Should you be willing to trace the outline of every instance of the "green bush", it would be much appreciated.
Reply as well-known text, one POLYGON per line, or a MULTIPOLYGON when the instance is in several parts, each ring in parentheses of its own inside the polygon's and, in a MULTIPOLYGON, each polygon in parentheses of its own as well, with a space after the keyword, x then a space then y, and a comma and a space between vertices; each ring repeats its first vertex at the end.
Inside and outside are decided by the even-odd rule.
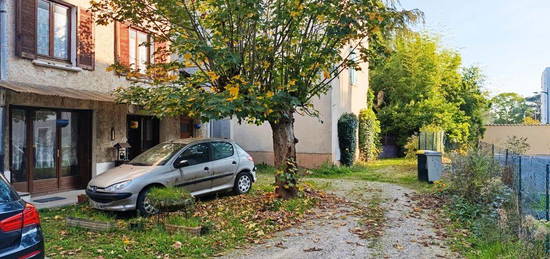
POLYGON ((155 188, 151 189, 147 196, 147 197, 151 203, 151 205, 160 211, 160 213, 165 213, 179 211, 183 211, 186 215, 190 215, 194 210, 195 201, 193 196, 189 192, 182 188, 174 187, 170 187, 166 188, 155 188))
POLYGON ((378 156, 380 152, 380 144, 379 135, 381 131, 380 122, 377 118, 375 113, 371 108, 367 108, 360 111, 359 118, 359 130, 358 137, 360 157, 363 161, 370 161, 375 160, 378 156))
POLYGON ((418 149, 418 144, 419 140, 418 135, 413 135, 407 139, 407 142, 404 147, 405 149, 405 157, 408 159, 412 159, 416 158, 416 156, 418 149))
POLYGON ((340 162, 344 165, 349 166, 353 165, 357 145, 356 138, 358 124, 358 120, 356 115, 352 113, 344 113, 338 121, 338 134, 339 146, 341 154, 340 162))

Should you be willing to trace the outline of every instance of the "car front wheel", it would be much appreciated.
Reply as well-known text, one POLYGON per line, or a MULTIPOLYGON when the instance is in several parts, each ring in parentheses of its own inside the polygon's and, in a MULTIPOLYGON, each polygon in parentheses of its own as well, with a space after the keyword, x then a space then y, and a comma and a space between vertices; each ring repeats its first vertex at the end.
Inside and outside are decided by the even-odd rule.
POLYGON ((160 211, 153 206, 151 204, 147 196, 151 188, 144 189, 146 190, 141 191, 138 197, 137 204, 137 209, 140 216, 146 217, 154 215, 158 213, 160 211))
POLYGON ((237 175, 234 186, 234 192, 237 194, 243 194, 247 193, 251 189, 253 180, 252 181, 252 176, 248 173, 244 172, 237 175))

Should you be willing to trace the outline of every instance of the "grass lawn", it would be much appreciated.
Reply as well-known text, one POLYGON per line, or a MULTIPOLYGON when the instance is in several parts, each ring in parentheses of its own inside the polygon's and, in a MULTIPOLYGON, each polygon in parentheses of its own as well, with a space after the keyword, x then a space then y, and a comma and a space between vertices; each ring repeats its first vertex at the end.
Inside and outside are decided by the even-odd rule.
POLYGON ((142 219, 130 213, 111 213, 98 211, 90 208, 86 205, 78 205, 55 209, 40 210, 42 226, 46 241, 46 255, 51 258, 73 257, 86 258, 156 258, 205 257, 213 256, 225 250, 256 242, 260 242, 275 232, 289 227, 301 218, 321 200, 312 191, 302 197, 285 201, 276 200, 272 192, 273 175, 270 171, 259 174, 259 179, 249 194, 237 196, 231 195, 224 195, 202 198, 197 204, 194 216, 213 226, 213 230, 208 234, 200 236, 193 236, 185 233, 175 234, 170 234, 165 231, 162 225, 157 224, 157 217, 142 219), (76 227, 66 227, 66 217, 77 217, 115 223, 118 229, 108 232, 95 232, 76 227), (129 223, 139 221, 144 222, 146 227, 141 230, 129 230, 129 223))
POLYGON ((420 191, 431 191, 434 185, 417 181, 417 164, 416 160, 398 158, 396 159, 383 159, 367 163, 358 163, 353 166, 348 168, 344 167, 338 167, 330 165, 325 165, 318 169, 311 170, 312 174, 308 175, 308 177, 319 178, 327 178, 352 179, 381 182, 393 183, 401 185, 420 191))

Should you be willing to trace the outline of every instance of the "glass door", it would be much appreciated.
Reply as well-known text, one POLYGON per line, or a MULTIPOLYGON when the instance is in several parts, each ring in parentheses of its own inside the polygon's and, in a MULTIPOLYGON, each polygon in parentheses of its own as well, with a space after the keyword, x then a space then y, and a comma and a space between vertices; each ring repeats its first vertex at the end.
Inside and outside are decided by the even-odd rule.
POLYGON ((49 110, 37 110, 33 112, 32 130, 33 134, 32 142, 33 146, 33 157, 32 180, 33 178, 32 188, 33 192, 45 192, 56 191, 58 188, 58 173, 57 168, 59 153, 57 146, 58 144, 57 127, 57 112, 49 110))
POLYGON ((79 149, 78 140, 80 135, 78 130, 79 120, 79 112, 72 112, 64 111, 60 113, 60 118, 58 121, 58 126, 60 129, 60 172, 61 170, 60 177, 59 189, 68 189, 77 188, 79 184, 80 163, 79 162, 79 149))
POLYGON ((72 111, 24 107, 12 107, 10 115, 10 163, 11 179, 16 190, 34 193, 43 193, 61 191, 80 188, 91 178, 91 111, 72 111))
POLYGON ((28 156, 27 143, 27 111, 23 109, 12 109, 10 116, 10 139, 11 137, 10 146, 11 153, 10 160, 11 182, 18 191, 29 192, 28 181, 28 162, 27 154, 28 156))

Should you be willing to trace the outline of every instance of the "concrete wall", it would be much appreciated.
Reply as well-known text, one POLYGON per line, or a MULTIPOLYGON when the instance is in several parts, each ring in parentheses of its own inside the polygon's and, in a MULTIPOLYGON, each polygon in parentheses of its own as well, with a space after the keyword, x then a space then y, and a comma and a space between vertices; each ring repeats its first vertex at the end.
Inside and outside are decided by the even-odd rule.
POLYGON ((486 131, 482 141, 491 144, 495 144, 496 146, 505 147, 508 137, 516 136, 519 137, 526 137, 530 148, 527 154, 530 155, 550 155, 550 133, 550 125, 486 125, 486 131))

